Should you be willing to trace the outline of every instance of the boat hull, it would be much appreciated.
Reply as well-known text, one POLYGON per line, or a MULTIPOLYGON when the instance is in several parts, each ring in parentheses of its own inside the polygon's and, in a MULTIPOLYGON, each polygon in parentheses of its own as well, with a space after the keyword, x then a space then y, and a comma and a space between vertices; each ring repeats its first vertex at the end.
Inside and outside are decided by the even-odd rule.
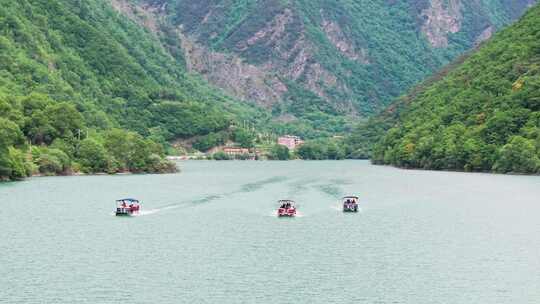
POLYGON ((139 210, 131 210, 128 208, 117 208, 119 209, 115 211, 116 216, 134 216, 138 214, 139 212, 139 210))
POLYGON ((290 210, 284 209, 279 209, 277 213, 278 217, 295 217, 296 215, 296 209, 288 209, 290 210))
POLYGON ((347 212, 345 213, 352 212, 358 212, 358 207, 357 205, 355 206, 351 206, 345 207, 344 205, 343 210, 343 212, 347 212))
POLYGON ((129 217, 135 215, 132 213, 126 213, 120 212, 116 212, 116 216, 120 216, 129 217))

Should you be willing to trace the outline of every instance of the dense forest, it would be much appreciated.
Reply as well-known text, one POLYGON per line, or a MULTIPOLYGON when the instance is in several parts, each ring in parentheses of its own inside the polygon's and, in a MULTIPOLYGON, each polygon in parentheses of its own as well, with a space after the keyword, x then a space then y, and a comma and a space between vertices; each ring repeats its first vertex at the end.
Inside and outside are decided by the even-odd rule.
POLYGON ((154 36, 117 12, 105 1, 22 0, 18 1, 0 0, 0 135, 0 179, 19 179, 32 174, 67 174, 74 171, 89 172, 153 172, 174 170, 173 166, 163 159, 168 139, 206 134, 228 128, 233 119, 245 116, 256 120, 259 112, 256 108, 238 103, 206 85, 203 81, 187 74, 181 61, 162 48, 154 36))
POLYGON ((407 168, 418 168, 442 170, 490 171, 505 173, 540 173, 540 6, 535 6, 520 21, 499 33, 456 67, 451 69, 442 79, 422 88, 411 97, 408 104, 398 116, 396 124, 386 132, 373 151, 373 163, 390 164, 407 168))

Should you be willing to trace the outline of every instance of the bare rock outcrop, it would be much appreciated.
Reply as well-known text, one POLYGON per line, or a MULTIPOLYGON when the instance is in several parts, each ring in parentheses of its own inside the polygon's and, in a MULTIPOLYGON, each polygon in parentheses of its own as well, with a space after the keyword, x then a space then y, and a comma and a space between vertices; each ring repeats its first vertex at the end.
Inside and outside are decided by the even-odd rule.
POLYGON ((448 34, 459 32, 461 28, 462 14, 461 10, 462 8, 461 0, 450 0, 446 1, 442 0, 431 0, 429 8, 423 10, 422 15, 426 21, 422 27, 422 31, 426 36, 433 47, 437 47, 439 48, 448 46, 448 34))
POLYGON ((346 57, 352 60, 359 61, 365 64, 370 64, 367 56, 367 50, 363 49, 357 49, 354 45, 346 36, 337 22, 325 20, 323 20, 322 27, 329 41, 346 57))
POLYGON ((225 90, 225 91, 246 101, 254 101, 263 106, 269 107, 281 100, 283 95, 287 92, 287 87, 271 70, 266 68, 247 63, 239 56, 232 54, 228 54, 212 51, 199 44, 193 39, 179 32, 179 36, 182 42, 182 47, 185 54, 186 64, 189 71, 196 72, 200 74, 211 83, 225 90))

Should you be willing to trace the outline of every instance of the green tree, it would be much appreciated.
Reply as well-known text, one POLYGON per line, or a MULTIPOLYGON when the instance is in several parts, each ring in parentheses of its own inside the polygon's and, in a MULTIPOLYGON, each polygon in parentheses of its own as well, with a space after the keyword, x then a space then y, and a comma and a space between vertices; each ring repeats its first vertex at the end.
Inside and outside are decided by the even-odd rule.
POLYGON ((18 126, 13 122, 4 118, 0 118, 0 179, 20 179, 26 176, 24 157, 21 157, 22 154, 20 150, 15 149, 14 146, 20 147, 24 147, 24 137, 18 126))
MULTIPOLYGON (((84 124, 83 117, 80 112, 76 109, 74 105, 66 102, 62 102, 46 106, 45 115, 48 117, 50 126, 54 129, 53 138, 71 138, 76 135, 78 135, 79 130, 82 131, 84 124)), ((53 141, 49 142, 49 144, 53 141)))
POLYGON ((540 171, 540 160, 536 152, 535 142, 519 136, 513 136, 507 144, 503 146, 500 152, 500 156, 494 166, 494 171, 505 173, 512 172, 535 173, 540 171))
POLYGON ((252 132, 252 131, 241 128, 237 128, 233 133, 233 139, 240 147, 247 148, 253 148, 256 137, 255 133, 252 132))
POLYGON ((141 136, 135 133, 131 139, 131 148, 132 148, 128 162, 128 167, 130 171, 135 172, 143 172, 148 171, 149 158, 152 153, 149 143, 141 136))
POLYGON ((134 151, 133 142, 132 144, 133 135, 124 130, 118 129, 113 129, 104 133, 104 147, 113 158, 117 161, 120 168, 124 170, 128 170, 130 160, 132 155, 134 151))
POLYGON ((271 159, 278 160, 288 160, 290 157, 290 152, 287 146, 281 145, 274 145, 271 150, 270 153, 270 155, 271 159))
POLYGON ((86 172, 91 173, 107 172, 109 169, 109 157, 103 145, 94 139, 90 138, 85 138, 87 139, 82 140, 79 148, 79 161, 82 166, 82 170, 86 172))
MULTIPOLYGON (((30 175, 29 167, 28 167, 26 162, 25 155, 22 151, 12 147, 8 148, 7 161, 7 167, 9 171, 9 174, 7 174, 3 177, 7 177, 12 180, 20 180, 30 175)), ((2 169, 2 157, 0 154, 0 180, 3 174, 1 172, 6 169, 2 169)))
POLYGON ((338 160, 346 158, 345 157, 345 153, 343 149, 339 146, 334 143, 328 143, 326 151, 326 158, 334 160, 338 160))
POLYGON ((212 158, 215 160, 230 160, 230 157, 226 153, 222 151, 218 151, 212 155, 212 158))
POLYGON ((299 147, 296 153, 301 159, 308 160, 318 160, 325 159, 326 157, 326 153, 324 145, 314 142, 309 142, 304 144, 299 147))
POLYGON ((6 150, 9 146, 20 146, 24 145, 25 141, 24 136, 17 124, 11 121, 4 118, 0 117, 0 150, 2 149, 6 150))
POLYGON ((197 149, 197 150, 205 152, 209 150, 214 147, 224 144, 227 139, 227 137, 225 133, 221 132, 219 133, 211 133, 205 136, 203 136, 196 140, 193 144, 193 148, 197 149))

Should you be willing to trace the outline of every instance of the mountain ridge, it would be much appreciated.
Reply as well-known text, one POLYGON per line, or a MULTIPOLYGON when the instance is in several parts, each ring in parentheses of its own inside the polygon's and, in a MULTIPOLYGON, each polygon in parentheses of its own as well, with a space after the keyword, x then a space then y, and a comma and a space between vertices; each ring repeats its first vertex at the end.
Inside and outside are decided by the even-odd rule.
POLYGON ((180 0, 139 0, 129 3, 139 5, 138 11, 150 11, 180 32, 185 49, 188 70, 199 73, 210 82, 243 100, 271 108, 275 116, 290 115, 301 118, 305 113, 295 111, 306 95, 312 95, 313 110, 332 114, 368 117, 379 111, 393 99, 422 79, 473 46, 490 37, 493 32, 510 22, 534 2, 530 0, 481 2, 454 0, 446 2, 441 0, 381 1, 288 1, 272 0, 258 1, 206 0, 195 2, 180 0))

